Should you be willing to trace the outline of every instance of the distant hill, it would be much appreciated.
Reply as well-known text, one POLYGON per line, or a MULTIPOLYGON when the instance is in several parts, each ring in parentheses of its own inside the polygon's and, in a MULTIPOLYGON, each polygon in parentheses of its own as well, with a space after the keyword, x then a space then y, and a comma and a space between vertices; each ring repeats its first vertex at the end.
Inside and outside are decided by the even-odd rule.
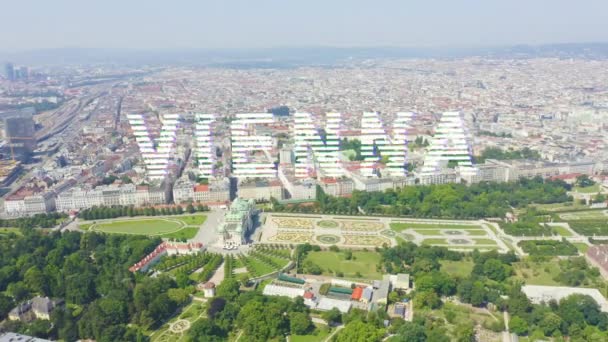
POLYGON ((74 48, 43 49, 19 52, 0 52, 0 61, 11 61, 18 64, 39 65, 101 64, 140 65, 192 65, 234 68, 286 68, 309 65, 329 66, 355 60, 395 58, 460 58, 476 56, 492 58, 529 58, 546 57, 569 58, 604 59, 608 58, 608 43, 563 43, 565 44, 523 45, 500 47, 484 47, 468 48, 464 47, 436 48, 366 47, 354 47, 348 48, 326 47, 275 48, 259 49, 108 49, 74 48))

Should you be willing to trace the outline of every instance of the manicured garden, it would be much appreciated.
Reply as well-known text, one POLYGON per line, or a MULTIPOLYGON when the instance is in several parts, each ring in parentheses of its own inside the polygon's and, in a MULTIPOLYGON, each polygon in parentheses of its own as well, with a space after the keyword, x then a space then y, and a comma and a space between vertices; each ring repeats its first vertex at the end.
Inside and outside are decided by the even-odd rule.
POLYGON ((170 342, 177 341, 175 342, 189 341, 188 332, 189 328, 198 320, 206 318, 206 311, 205 304, 195 301, 189 305, 182 309, 180 314, 169 321, 151 334, 150 339, 151 342, 170 342))
POLYGON ((569 226, 575 231, 581 235, 590 236, 595 236, 593 235, 602 236, 608 236, 608 219, 598 220, 585 220, 578 220, 568 221, 569 226))
POLYGON ((594 210, 589 210, 573 211, 569 212, 561 213, 557 215, 559 219, 568 221, 573 220, 608 220, 608 216, 605 212, 606 209, 596 209, 594 210))
POLYGON ((478 239, 472 239, 476 245, 496 245, 496 243, 494 240, 490 239, 476 238, 478 239))
POLYGON ((360 246, 381 247, 385 245, 391 246, 391 240, 382 236, 376 235, 347 235, 343 235, 344 239, 344 246, 360 246))
POLYGON ((428 239, 424 239, 422 243, 422 244, 427 245, 447 245, 448 243, 446 239, 438 238, 430 238, 428 239))
POLYGON ((533 220, 524 220, 512 223, 508 222, 500 222, 499 224, 501 228, 507 234, 515 236, 552 236, 554 233, 552 227, 544 224, 535 219, 533 220))
POLYGON ((288 249, 275 248, 272 246, 264 246, 260 245, 246 255, 242 254, 233 260, 231 260, 230 267, 230 273, 234 269, 241 267, 246 267, 248 275, 252 277, 257 277, 281 270, 286 266, 287 266, 290 260, 290 253, 288 249))
POLYGON ((551 227, 553 230, 555 232, 561 236, 564 237, 568 237, 573 236, 572 232, 566 228, 562 226, 556 225, 552 225, 551 227))
POLYGON ((565 240, 560 241, 552 240, 530 240, 528 241, 522 241, 517 244, 522 248, 522 250, 532 256, 561 256, 578 255, 578 249, 571 243, 565 240))
POLYGON ((391 228, 396 231, 402 231, 408 229, 413 229, 417 230, 422 229, 470 229, 477 230, 481 229, 481 225, 466 223, 468 224, 459 224, 449 221, 444 222, 446 223, 438 222, 430 222, 426 223, 422 222, 394 222, 390 224, 391 228))

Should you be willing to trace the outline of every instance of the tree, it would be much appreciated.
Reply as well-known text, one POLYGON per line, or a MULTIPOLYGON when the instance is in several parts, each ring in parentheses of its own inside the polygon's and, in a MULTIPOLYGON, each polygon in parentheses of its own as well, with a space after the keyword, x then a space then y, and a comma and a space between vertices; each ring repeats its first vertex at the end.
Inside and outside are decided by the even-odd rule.
POLYGON ((489 259, 484 262, 483 268, 484 274, 489 278, 493 280, 501 282, 505 280, 511 273, 511 269, 508 265, 504 265, 500 260, 494 259, 489 259))
POLYGON ((381 341, 384 334, 384 331, 375 327, 375 326, 369 323, 365 323, 359 320, 355 320, 355 321, 348 323, 342 331, 338 335, 336 342, 368 342, 381 341))
POLYGON ((332 309, 323 313, 321 317, 329 323, 330 325, 333 324, 341 323, 342 319, 342 315, 340 311, 336 308, 332 308, 332 309))
POLYGON ((7 288, 7 289, 6 293, 13 297, 13 299, 17 302, 21 301, 25 299, 29 296, 29 292, 28 288, 25 284, 25 283, 21 281, 13 283, 10 283, 7 288))
POLYGON ((303 335, 309 332, 313 328, 312 322, 308 314, 304 312, 291 312, 289 315, 290 326, 290 330, 291 334, 298 335, 303 335))
POLYGON ((456 331, 457 341, 460 342, 471 342, 475 341, 475 331, 472 323, 465 323, 458 326, 457 325, 456 331))
POLYGON ((10 297, 3 295, 5 294, 0 294, 0 320, 4 320, 7 316, 10 311, 14 306, 14 304, 13 299, 12 301, 10 297))
POLYGON ((427 307, 431 309, 438 309, 441 305, 441 301, 439 297, 435 292, 431 291, 420 291, 422 292, 417 292, 414 299, 414 303, 417 308, 422 308, 427 307))
POLYGON ((562 323, 562 321, 561 317, 556 314, 552 312, 550 312, 545 314, 540 324, 539 324, 542 329, 545 336, 552 336, 554 332, 558 330, 560 327, 562 323))
POLYGON ((399 301, 400 300, 400 296, 398 292, 394 290, 390 292, 388 296, 388 302, 391 303, 395 303, 399 301))
POLYGON ((584 326, 586 322, 595 326, 600 320, 600 313, 599 306, 592 297, 586 295, 582 295, 574 294, 576 295, 571 295, 563 299, 559 302, 558 314, 566 324, 571 325, 575 324, 579 326, 584 326))
POLYGON ((184 289, 172 288, 167 291, 167 294, 169 298, 173 301, 179 306, 181 306, 187 303, 190 299, 190 290, 188 289, 184 289))
POLYGON ((209 302, 209 304, 207 310, 207 316, 212 319, 216 317, 225 307, 226 305, 226 301, 224 298, 220 297, 213 297, 209 302))
POLYGON ((25 272, 24 276, 24 280, 31 290, 33 292, 43 295, 48 295, 48 283, 46 278, 42 271, 36 266, 32 266, 25 272))
POLYGON ((238 297, 240 285, 239 282, 232 278, 226 278, 221 284, 217 286, 216 291, 216 296, 221 297, 229 301, 235 300, 238 297))
POLYGON ((596 184, 596 182, 591 179, 588 175, 581 175, 576 177, 576 182, 575 184, 580 187, 587 187, 592 186, 596 184))
POLYGON ((208 319, 201 319, 193 323, 191 327, 188 331, 188 335, 192 341, 208 341, 210 342, 223 341, 225 336, 225 332, 216 325, 212 320, 208 319))
POLYGON ((194 214, 195 210, 194 206, 191 203, 187 205, 186 210, 187 212, 192 214, 193 212, 194 214))
POLYGON ((289 331, 289 323, 284 314, 286 308, 277 302, 272 302, 264 303, 258 300, 249 300, 243 307, 238 314, 237 325, 243 329, 246 340, 255 341, 266 341, 278 336, 282 336, 289 331))
POLYGON ((399 341, 410 342, 423 342, 427 341, 427 336, 426 336, 424 327, 420 325, 410 322, 406 322, 397 330, 396 335, 398 335, 390 340, 395 342, 399 341))
POLYGON ((509 322, 509 326, 510 330, 520 336, 526 335, 528 332, 528 324, 525 320, 518 316, 512 316, 510 321, 509 322))

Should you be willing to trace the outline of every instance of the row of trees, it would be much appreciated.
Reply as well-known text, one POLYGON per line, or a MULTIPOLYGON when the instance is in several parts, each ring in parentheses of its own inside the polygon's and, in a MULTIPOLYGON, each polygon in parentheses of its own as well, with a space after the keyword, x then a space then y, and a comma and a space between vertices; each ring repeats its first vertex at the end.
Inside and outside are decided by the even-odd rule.
POLYGON ((29 217, 23 217, 12 219, 0 219, 0 227, 28 228, 50 228, 56 226, 59 222, 67 217, 67 215, 61 213, 54 212, 50 213, 42 214, 37 214, 33 216, 29 217))
POLYGON ((520 159, 530 159, 537 160, 542 158, 539 152, 526 147, 520 150, 504 150, 498 147, 487 147, 482 151, 481 155, 475 158, 476 162, 483 163, 487 159, 505 160, 520 159))
POLYGON ((283 211, 338 214, 360 214, 359 208, 369 215, 405 216, 435 218, 469 218, 502 217, 514 207, 524 207, 531 203, 537 203, 541 204, 566 202, 573 200, 567 193, 571 186, 560 180, 543 180, 540 176, 532 179, 523 179, 510 183, 481 183, 468 186, 463 184, 450 184, 419 186, 410 186, 394 190, 390 188, 384 192, 376 192, 354 191, 350 198, 334 197, 326 195, 320 187, 317 188, 317 195, 316 202, 311 205, 291 205, 281 204, 272 199, 273 211, 283 211))
POLYGON ((94 207, 82 210, 78 215, 81 219, 90 220, 105 219, 121 217, 150 216, 156 216, 179 215, 186 213, 204 212, 209 211, 209 207, 201 204, 195 206, 192 204, 188 204, 185 209, 179 205, 171 207, 156 208, 154 207, 146 207, 138 208, 131 206, 113 206, 109 207, 105 206, 94 207))

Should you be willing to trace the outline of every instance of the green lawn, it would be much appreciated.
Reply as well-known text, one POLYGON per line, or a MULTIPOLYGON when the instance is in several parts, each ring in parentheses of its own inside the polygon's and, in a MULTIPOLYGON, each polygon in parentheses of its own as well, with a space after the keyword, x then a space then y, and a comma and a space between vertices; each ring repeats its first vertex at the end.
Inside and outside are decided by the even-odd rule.
POLYGON ((595 193, 599 192, 600 188, 600 184, 596 184, 591 186, 585 187, 576 187, 573 189, 575 192, 582 193, 595 193))
POLYGON ((430 238, 428 239, 424 239, 422 243, 422 244, 431 245, 447 245, 448 243, 446 239, 436 238, 430 238))
POLYGON ((188 216, 181 216, 173 217, 176 219, 180 221, 184 222, 184 224, 191 226, 198 226, 202 225, 205 221, 207 216, 203 215, 190 215, 188 216))
POLYGON ((193 238, 198 231, 200 225, 204 223, 206 219, 205 215, 196 214, 196 215, 173 216, 136 219, 116 219, 112 221, 103 221, 96 224, 89 220, 79 224, 79 228, 85 230, 94 229, 92 230, 108 233, 159 236, 165 238, 181 240, 193 238))
POLYGON ((561 236, 565 237, 569 237, 573 235, 569 230, 562 226, 552 225, 551 227, 555 232, 561 236))
POLYGON ((557 261, 553 260, 537 262, 533 262, 529 260, 513 263, 514 273, 512 277, 524 280, 526 284, 531 285, 560 286, 561 284, 552 279, 560 273, 560 267, 557 261))
POLYGON ((307 335, 291 335, 289 340, 293 342, 319 342, 324 341, 331 332, 331 329, 326 326, 322 325, 316 325, 316 329, 311 334, 307 335))
POLYGON ((5 227, 1 228, 0 229, 0 235, 12 233, 14 233, 17 235, 22 235, 22 234, 19 228, 5 227))
POLYGON ((469 236, 483 236, 487 235, 487 232, 484 230, 480 230, 466 229, 465 231, 467 232, 469 236))
POLYGON ((442 235, 440 230, 436 229, 414 229, 412 230, 421 235, 428 236, 440 236, 442 235))
POLYGON ((273 267, 269 265, 264 263, 260 260, 253 257, 246 256, 247 263, 246 266, 249 273, 254 277, 262 276, 277 270, 273 267))
POLYGON ((573 243, 573 245, 575 245, 579 251, 580 252, 584 254, 586 253, 589 247, 590 246, 584 243, 573 243))
POLYGON ((450 260, 441 260, 440 262, 441 266, 441 270, 453 276, 457 276, 463 278, 467 277, 471 274, 474 264, 471 260, 452 261, 450 260))
POLYGON ((357 272, 361 274, 363 278, 370 279, 379 279, 383 276, 375 269, 380 260, 380 256, 377 252, 353 251, 351 260, 346 260, 343 252, 320 251, 316 252, 312 252, 309 252, 305 260, 310 260, 321 267, 324 275, 333 275, 333 272, 343 272, 345 277, 354 277, 357 272))
POLYGON ((490 239, 477 238, 472 240, 477 244, 475 245, 496 245, 496 243, 494 240, 490 239))
POLYGON ((390 228, 396 231, 401 231, 407 229, 460 229, 458 230, 467 229, 480 229, 482 226, 475 224, 457 224, 452 221, 448 221, 444 223, 427 222, 429 223, 421 222, 396 222, 390 223, 390 228))
POLYGON ((176 221, 169 221, 164 219, 154 218, 155 219, 126 220, 111 222, 105 222, 97 224, 93 227, 94 230, 109 233, 131 234, 144 235, 159 235, 176 232, 184 225, 176 221))
MULTIPOLYGON (((451 235, 443 233, 442 234, 442 230, 438 229, 421 229, 417 228, 412 230, 419 234, 425 236, 448 236, 452 237, 463 236, 465 235, 451 235)), ((473 236, 486 236, 487 234, 485 230, 477 229, 459 229, 459 231, 463 231, 467 233, 466 235, 473 236)))
POLYGON ((83 230, 87 230, 94 224, 90 223, 86 223, 88 224, 80 224, 78 225, 79 229, 83 230))
POLYGON ((200 228, 190 227, 186 227, 174 232, 170 233, 161 235, 161 237, 170 239, 174 239, 179 241, 191 239, 195 237, 199 229, 200 228))

